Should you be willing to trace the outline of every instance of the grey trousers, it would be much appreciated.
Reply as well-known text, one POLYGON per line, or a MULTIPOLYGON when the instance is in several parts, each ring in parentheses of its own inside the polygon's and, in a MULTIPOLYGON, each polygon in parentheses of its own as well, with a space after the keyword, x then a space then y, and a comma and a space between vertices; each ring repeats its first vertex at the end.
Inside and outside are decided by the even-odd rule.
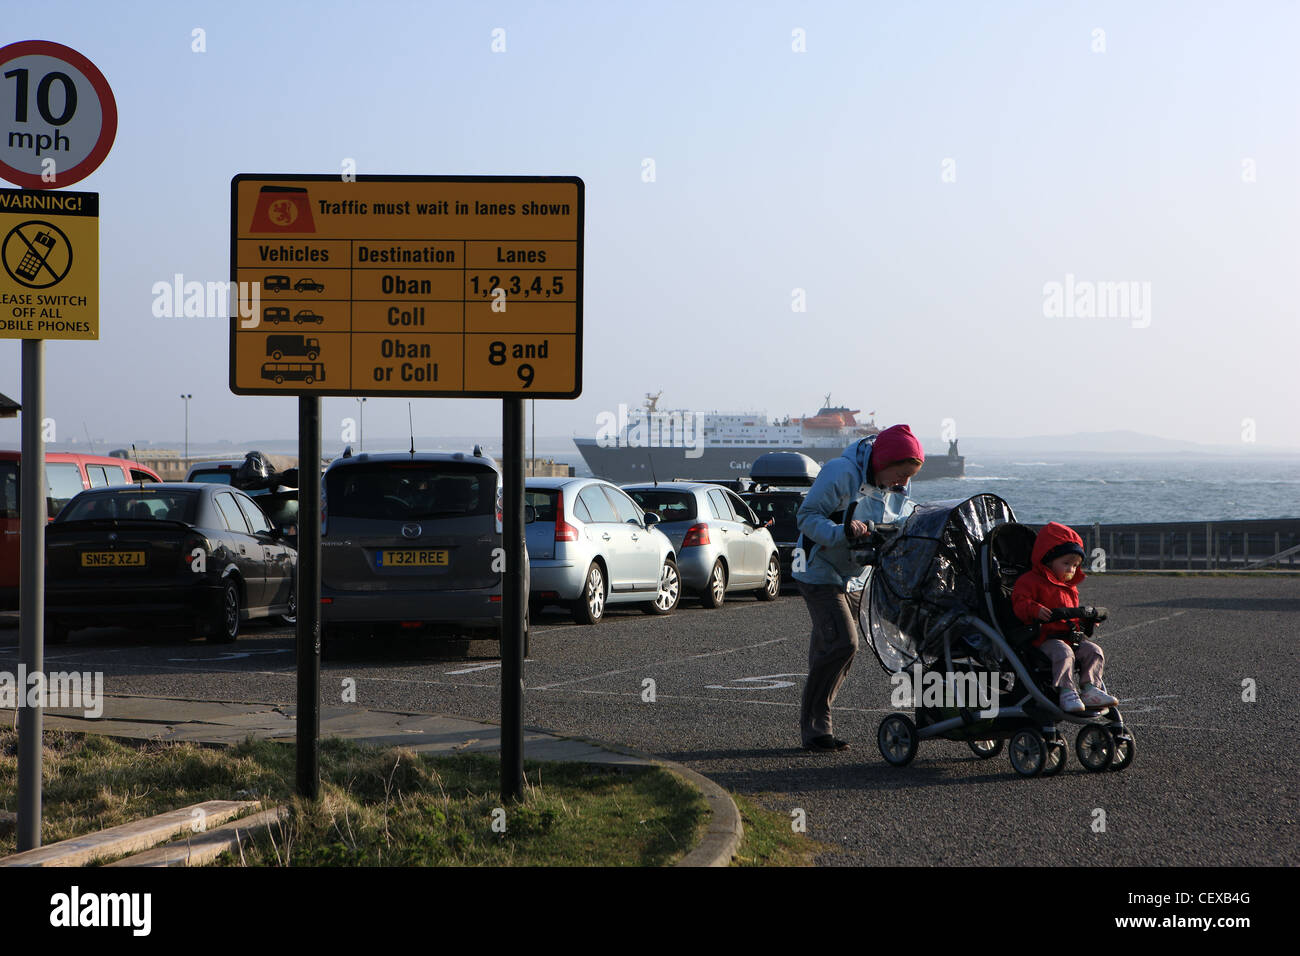
POLYGON ((832 733, 831 706, 848 672, 859 645, 859 631, 854 604, 838 585, 811 585, 797 580, 797 586, 808 607, 812 622, 808 663, 809 672, 803 692, 800 720, 801 742, 805 747, 815 738, 832 733))
POLYGON ((1073 674, 1076 663, 1083 678, 1083 683, 1101 687, 1104 664, 1104 654, 1100 646, 1090 641, 1081 641, 1076 648, 1072 648, 1068 643, 1059 639, 1048 639, 1039 647, 1051 662, 1053 686, 1059 690, 1068 687, 1077 690, 1073 674))

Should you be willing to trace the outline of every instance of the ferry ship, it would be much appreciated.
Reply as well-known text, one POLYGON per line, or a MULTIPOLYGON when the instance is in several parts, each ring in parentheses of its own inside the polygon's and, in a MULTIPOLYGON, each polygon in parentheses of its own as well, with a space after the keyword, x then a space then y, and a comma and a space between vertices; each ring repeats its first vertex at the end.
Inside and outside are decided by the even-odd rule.
MULTIPOLYGON (((866 423, 856 420, 861 411, 830 404, 829 393, 815 416, 777 420, 755 413, 727 414, 658 409, 661 393, 647 394, 644 406, 634 410, 621 405, 617 415, 606 413, 598 420, 595 438, 574 438, 577 449, 594 475, 616 483, 656 480, 737 478, 747 476, 755 458, 769 451, 791 451, 805 454, 821 464, 841 455, 846 447, 857 439, 878 433, 873 411, 866 423)), ((929 455, 916 480, 964 477, 964 457, 959 454, 956 440, 951 441, 946 455, 929 455)))

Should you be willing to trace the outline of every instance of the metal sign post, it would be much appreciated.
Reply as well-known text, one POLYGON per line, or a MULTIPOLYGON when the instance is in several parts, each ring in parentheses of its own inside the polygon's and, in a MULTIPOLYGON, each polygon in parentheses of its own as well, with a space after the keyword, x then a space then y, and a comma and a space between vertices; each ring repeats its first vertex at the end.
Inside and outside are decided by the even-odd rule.
POLYGON ((524 619, 527 597, 523 568, 525 561, 524 484, 523 468, 524 452, 524 421, 523 398, 504 398, 503 403, 503 455, 504 477, 503 508, 503 544, 506 555, 502 600, 503 608, 501 651, 501 795, 503 800, 523 800, 523 748, 522 744, 524 619))
POLYGON ((295 590, 297 607, 296 637, 297 684, 296 775, 298 794, 315 800, 319 793, 319 758, 321 629, 320 624, 321 459, 320 400, 316 395, 299 397, 299 476, 298 559, 295 590))
MULTIPOLYGON (((34 674, 43 673, 44 587, 44 555, 46 508, 44 493, 45 453, 41 430, 44 415, 43 388, 43 340, 23 340, 22 347, 22 399, 20 487, 20 673, 34 674)), ((20 852, 41 846, 42 800, 41 788, 43 709, 40 705, 26 706, 26 686, 19 686, 18 691, 19 775, 17 848, 20 852)))

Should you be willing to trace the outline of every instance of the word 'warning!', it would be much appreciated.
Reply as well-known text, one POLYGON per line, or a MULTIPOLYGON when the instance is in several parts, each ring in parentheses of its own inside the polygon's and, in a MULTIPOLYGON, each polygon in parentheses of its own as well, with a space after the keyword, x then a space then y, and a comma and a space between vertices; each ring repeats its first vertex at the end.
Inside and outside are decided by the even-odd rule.
POLYGON ((576 177, 372 177, 241 175, 232 180, 232 288, 241 297, 231 324, 230 387, 237 394, 285 394, 575 398, 581 393, 584 183, 576 177))

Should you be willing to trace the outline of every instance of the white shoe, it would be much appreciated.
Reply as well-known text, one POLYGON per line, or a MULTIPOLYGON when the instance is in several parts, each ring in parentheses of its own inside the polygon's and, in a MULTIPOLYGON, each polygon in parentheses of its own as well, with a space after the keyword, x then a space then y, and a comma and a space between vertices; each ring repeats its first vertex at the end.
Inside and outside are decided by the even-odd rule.
POLYGON ((1067 713, 1075 714, 1084 712, 1086 708, 1076 690, 1071 687, 1067 687, 1060 690, 1059 701, 1061 709, 1067 713))
POLYGON ((1080 699, 1086 708, 1106 708, 1118 705, 1118 699, 1106 693, 1093 685, 1086 685, 1080 699))

